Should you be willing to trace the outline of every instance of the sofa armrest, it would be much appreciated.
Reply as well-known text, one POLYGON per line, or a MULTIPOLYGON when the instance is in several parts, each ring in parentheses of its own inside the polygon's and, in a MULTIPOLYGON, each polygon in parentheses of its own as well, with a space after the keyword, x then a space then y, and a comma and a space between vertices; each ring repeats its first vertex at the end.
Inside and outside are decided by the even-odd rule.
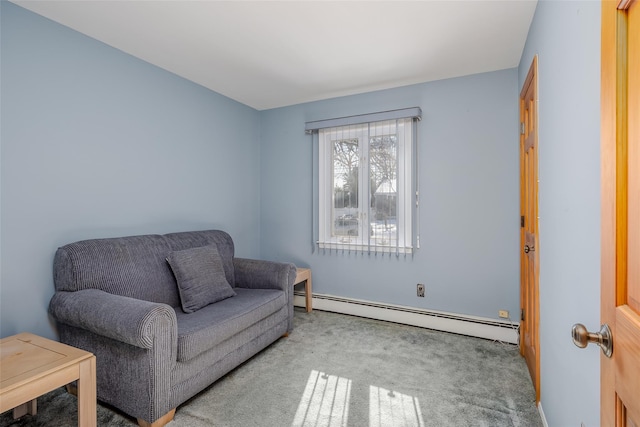
POLYGON ((73 292, 60 291, 55 293, 49 304, 49 312, 56 321, 144 349, 152 349, 154 342, 154 324, 158 321, 170 324, 171 337, 177 337, 177 324, 175 312, 171 307, 165 304, 150 302, 108 293, 97 289, 86 289, 73 292))
POLYGON ((236 286, 241 288, 264 289, 273 289, 282 290, 288 293, 291 289, 296 276, 296 265, 289 263, 285 263, 270 261, 240 258, 233 258, 236 286))

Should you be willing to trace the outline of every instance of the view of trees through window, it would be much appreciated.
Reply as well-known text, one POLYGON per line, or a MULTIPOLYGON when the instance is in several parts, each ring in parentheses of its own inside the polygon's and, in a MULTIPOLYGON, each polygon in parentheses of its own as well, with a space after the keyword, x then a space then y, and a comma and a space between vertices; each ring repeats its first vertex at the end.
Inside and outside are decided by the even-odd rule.
POLYGON ((361 231, 360 223, 363 218, 364 209, 359 209, 361 203, 368 203, 370 230, 372 236, 385 241, 384 236, 395 232, 397 211, 397 154, 398 150, 396 134, 370 136, 364 139, 369 142, 367 146, 359 145, 360 138, 350 138, 333 140, 333 173, 334 193, 333 197, 334 213, 334 235, 358 236, 361 231), (360 201, 360 191, 361 183, 365 183, 368 174, 369 186, 363 190, 369 192, 368 197, 364 197, 360 201), (361 158, 366 161, 361 165, 361 158))

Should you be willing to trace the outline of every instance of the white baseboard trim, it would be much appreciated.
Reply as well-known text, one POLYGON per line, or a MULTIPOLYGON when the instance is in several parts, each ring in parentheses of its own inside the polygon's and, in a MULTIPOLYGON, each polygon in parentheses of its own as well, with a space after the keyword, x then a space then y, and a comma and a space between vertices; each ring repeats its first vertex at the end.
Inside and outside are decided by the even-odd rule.
POLYGON ((538 406, 538 411, 540 415, 542 421, 543 427, 549 427, 549 426, 546 420, 542 406, 542 402, 538 402, 537 408, 538 406))
MULTIPOLYGON (((519 325, 510 322, 480 317, 421 309, 404 306, 380 303, 362 300, 346 298, 314 293, 312 299, 312 307, 319 310, 351 315, 421 327, 510 343, 517 344, 519 339, 519 325)), ((304 292, 294 292, 294 306, 305 307, 304 292)))

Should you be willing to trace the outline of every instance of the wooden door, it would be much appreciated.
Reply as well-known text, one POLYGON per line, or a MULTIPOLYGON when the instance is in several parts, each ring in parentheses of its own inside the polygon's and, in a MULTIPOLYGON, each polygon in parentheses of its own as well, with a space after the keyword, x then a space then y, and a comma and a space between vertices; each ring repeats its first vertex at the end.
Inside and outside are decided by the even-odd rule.
POLYGON ((520 150, 520 179, 521 213, 521 299, 520 350, 526 361, 536 392, 536 402, 540 401, 539 338, 538 327, 539 323, 538 270, 539 259, 538 230, 538 167, 537 82, 537 56, 535 56, 531 65, 520 95, 520 117, 521 121, 520 150))
POLYGON ((601 320, 610 326, 613 338, 613 353, 611 358, 601 355, 601 426, 627 426, 640 427, 640 0, 622 3, 607 1, 602 2, 602 40, 601 53, 602 69, 601 92, 602 220, 601 320))

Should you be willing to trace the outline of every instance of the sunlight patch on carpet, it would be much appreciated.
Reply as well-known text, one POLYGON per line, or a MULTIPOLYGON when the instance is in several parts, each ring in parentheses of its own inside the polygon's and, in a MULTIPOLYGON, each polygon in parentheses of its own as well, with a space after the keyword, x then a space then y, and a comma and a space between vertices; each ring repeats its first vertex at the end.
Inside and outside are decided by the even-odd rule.
POLYGON ((349 405, 351 390, 351 380, 317 371, 312 369, 291 427, 317 426, 315 427, 347 427, 349 405))
POLYGON ((374 386, 370 386, 369 423, 369 427, 402 426, 410 426, 425 427, 418 398, 397 392, 374 386))
MULTIPOLYGON (((323 427, 347 427, 352 387, 352 380, 318 371, 313 369, 310 374, 295 415, 292 427, 304 427, 308 426, 323 427)), ((395 391, 371 385, 369 389, 369 427, 404 426, 425 427, 418 398, 395 391)))

